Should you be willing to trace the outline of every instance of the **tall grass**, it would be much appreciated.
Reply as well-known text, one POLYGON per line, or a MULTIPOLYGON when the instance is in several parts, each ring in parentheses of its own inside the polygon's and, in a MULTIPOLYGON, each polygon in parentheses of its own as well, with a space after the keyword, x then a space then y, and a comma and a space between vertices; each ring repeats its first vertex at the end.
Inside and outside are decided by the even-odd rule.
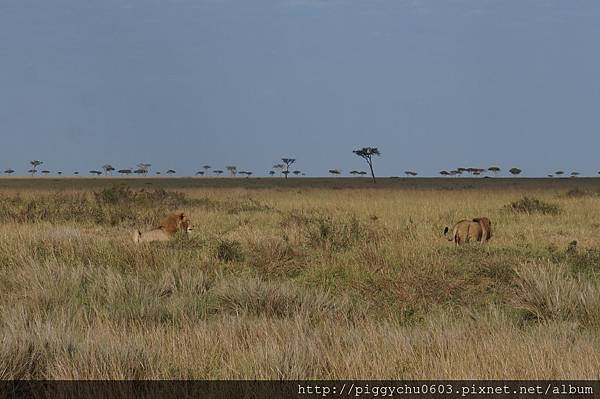
POLYGON ((0 192, 0 378, 70 379, 261 378, 600 378, 600 277, 598 265, 600 246, 600 196, 565 195, 551 188, 521 186, 501 192, 491 189, 339 189, 221 189, 145 190, 119 187, 69 192, 34 191, 0 192), (188 212, 195 224, 195 234, 169 242, 135 246, 129 242, 132 228, 147 228, 175 208, 188 212), (455 247, 443 239, 442 229, 458 219, 489 216, 495 229, 493 239, 487 244, 455 247), (525 196, 558 206, 560 213, 507 212, 507 206, 525 196))

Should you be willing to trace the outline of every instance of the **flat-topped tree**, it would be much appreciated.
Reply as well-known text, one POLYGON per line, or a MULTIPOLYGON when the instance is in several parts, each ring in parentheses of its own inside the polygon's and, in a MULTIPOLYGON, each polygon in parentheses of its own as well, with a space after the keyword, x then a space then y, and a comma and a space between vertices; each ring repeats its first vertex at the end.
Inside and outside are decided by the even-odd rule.
POLYGON ((92 174, 97 175, 95 176, 99 176, 103 173, 101 171, 95 170, 90 170, 89 173, 92 174))
POLYGON ((102 166, 102 168, 104 171, 105 175, 108 175, 110 173, 112 176, 112 172, 116 170, 115 169, 112 165, 108 164, 106 164, 102 166))
POLYGON ((45 175, 47 175, 51 173, 49 170, 42 170, 41 173, 45 175))
POLYGON ((151 164, 147 163, 140 163, 136 165, 138 169, 135 170, 134 173, 142 175, 147 175, 151 166, 151 164))
POLYGON ((37 167, 43 164, 43 161, 37 160, 33 160, 29 162, 32 167, 28 172, 32 174, 32 177, 36 172, 37 174, 37 167))
POLYGON ((276 175, 274 174, 277 173, 273 170, 271 170, 268 172, 270 176, 276 175))
POLYGON ((366 161, 370 169, 371 175, 374 184, 376 181, 374 173, 372 160, 373 156, 380 156, 381 154, 378 148, 372 147, 364 147, 353 151, 353 153, 362 158, 366 161))
POLYGON ((207 170, 213 168, 209 165, 206 165, 202 166, 203 170, 204 168, 206 172, 209 171, 207 170))
POLYGON ((488 168, 488 171, 492 172, 494 175, 495 176, 502 170, 497 166, 492 166, 488 168))
POLYGON ((522 170, 518 168, 514 167, 510 169, 509 172, 510 173, 515 176, 521 174, 522 170))
POLYGON ((132 169, 121 169, 117 171, 119 174, 124 175, 128 175, 132 173, 132 169))
POLYGON ((204 175, 205 172, 203 171, 197 171, 195 174, 196 176, 201 175, 199 176, 204 175))
POLYGON ((6 174, 10 174, 8 175, 15 173, 15 170, 11 169, 8 169, 3 172, 6 174))
POLYGON ((213 173, 217 175, 220 175, 225 171, 221 170, 213 170, 213 173))
POLYGON ((281 173, 286 172, 284 174, 287 180, 287 178, 289 173, 289 168, 294 162, 295 164, 296 159, 290 158, 282 158, 282 161, 285 165, 286 170, 281 173))
POLYGON ((341 174, 341 170, 337 169, 330 169, 328 172, 333 175, 339 175, 341 174))
POLYGON ((170 169, 166 171, 166 174, 170 175, 178 173, 175 170, 171 169, 170 169))
POLYGON ((557 172, 556 170, 555 175, 559 176, 564 175, 564 171, 560 170, 558 171, 557 172))
POLYGON ((448 176, 451 174, 448 171, 444 170, 443 170, 439 172, 440 175, 444 176, 448 176))

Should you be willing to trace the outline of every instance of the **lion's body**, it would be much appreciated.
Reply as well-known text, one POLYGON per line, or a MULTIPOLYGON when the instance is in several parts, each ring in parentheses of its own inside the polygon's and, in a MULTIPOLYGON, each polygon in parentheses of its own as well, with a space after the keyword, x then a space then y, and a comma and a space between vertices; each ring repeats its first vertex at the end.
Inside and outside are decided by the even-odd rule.
POLYGON ((169 215, 160 222, 159 226, 151 230, 144 232, 138 230, 134 232, 133 239, 134 243, 158 241, 167 241, 172 239, 177 233, 179 231, 186 233, 190 233, 192 230, 190 219, 185 216, 185 214, 180 212, 169 215))
POLYGON ((491 221, 485 217, 481 217, 470 220, 462 220, 455 224, 450 235, 446 234, 449 232, 447 226, 444 232, 445 235, 448 235, 448 240, 453 242, 457 245, 468 243, 472 241, 477 241, 484 243, 492 237, 491 228, 491 221))
POLYGON ((138 243, 143 242, 164 241, 168 241, 173 238, 174 234, 167 233, 167 232, 160 228, 157 228, 152 230, 144 232, 138 231, 134 232, 133 238, 134 242, 138 243))

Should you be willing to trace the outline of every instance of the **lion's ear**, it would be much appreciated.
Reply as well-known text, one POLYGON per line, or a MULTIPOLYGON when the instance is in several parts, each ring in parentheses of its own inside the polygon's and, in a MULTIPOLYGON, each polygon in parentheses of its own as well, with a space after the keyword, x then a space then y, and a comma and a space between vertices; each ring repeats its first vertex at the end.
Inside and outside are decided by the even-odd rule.
POLYGON ((449 230, 450 229, 446 226, 444 230, 444 235, 448 235, 447 234, 449 230))
POLYGON ((183 212, 182 212, 178 214, 180 220, 183 220, 185 215, 184 214, 183 212))

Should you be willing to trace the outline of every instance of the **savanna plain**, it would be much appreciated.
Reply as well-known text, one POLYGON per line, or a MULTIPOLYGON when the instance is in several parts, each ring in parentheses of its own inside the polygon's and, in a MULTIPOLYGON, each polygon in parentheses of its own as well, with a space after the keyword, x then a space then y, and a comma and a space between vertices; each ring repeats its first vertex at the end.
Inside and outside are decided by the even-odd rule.
POLYGON ((381 179, 374 185, 367 179, 232 179, 0 178, 0 379, 451 379, 484 378, 540 379, 545 378, 600 379, 600 179, 381 179), (173 241, 133 245, 132 231, 153 227, 163 216, 178 209, 187 213, 194 223, 194 233, 177 235, 173 241), (493 238, 484 245, 474 243, 457 247, 443 237, 443 229, 459 219, 488 216, 493 222, 493 238))

